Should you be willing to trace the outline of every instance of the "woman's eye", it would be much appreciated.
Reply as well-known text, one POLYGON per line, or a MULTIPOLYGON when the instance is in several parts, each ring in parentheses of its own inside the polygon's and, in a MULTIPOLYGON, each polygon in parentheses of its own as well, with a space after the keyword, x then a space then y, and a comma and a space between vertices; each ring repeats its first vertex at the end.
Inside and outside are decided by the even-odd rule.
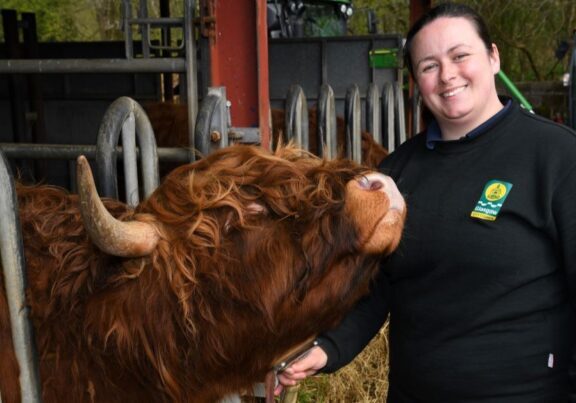
POLYGON ((464 59, 469 55, 467 54, 457 54, 454 58, 455 61, 460 61, 464 59))
POLYGON ((422 72, 428 72, 433 70, 437 65, 438 64, 427 64, 422 67, 422 72))

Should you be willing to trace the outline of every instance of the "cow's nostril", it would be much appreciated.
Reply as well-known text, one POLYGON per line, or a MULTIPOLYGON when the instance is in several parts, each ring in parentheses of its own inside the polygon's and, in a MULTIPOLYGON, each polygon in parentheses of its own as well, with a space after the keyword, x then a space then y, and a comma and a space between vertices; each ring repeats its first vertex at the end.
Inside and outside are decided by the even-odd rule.
POLYGON ((366 176, 362 176, 358 179, 358 183, 360 187, 364 189, 368 189, 370 186, 370 182, 371 182, 366 176))
POLYGON ((370 181, 370 190, 374 190, 374 191, 382 189, 384 186, 383 182, 382 182, 378 180, 374 180, 370 181))
POLYGON ((361 188, 367 190, 373 191, 377 191, 385 188, 385 184, 380 175, 376 175, 368 174, 370 175, 363 176, 358 179, 358 183, 361 188))

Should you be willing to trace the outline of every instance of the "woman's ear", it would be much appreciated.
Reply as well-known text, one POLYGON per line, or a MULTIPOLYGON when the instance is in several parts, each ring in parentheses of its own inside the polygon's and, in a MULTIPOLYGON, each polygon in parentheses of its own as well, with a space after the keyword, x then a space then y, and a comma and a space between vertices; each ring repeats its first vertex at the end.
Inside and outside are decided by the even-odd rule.
POLYGON ((500 70, 500 61, 499 52, 497 46, 493 43, 489 52, 489 57, 491 62, 493 74, 496 75, 500 70))

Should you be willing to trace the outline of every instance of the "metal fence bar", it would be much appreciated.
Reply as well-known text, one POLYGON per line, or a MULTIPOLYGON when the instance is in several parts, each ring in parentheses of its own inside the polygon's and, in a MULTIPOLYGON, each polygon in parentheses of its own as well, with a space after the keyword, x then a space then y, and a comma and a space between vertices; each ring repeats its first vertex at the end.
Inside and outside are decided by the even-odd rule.
POLYGON ((136 133, 140 147, 144 193, 144 197, 149 196, 158 185, 159 179, 158 159, 154 134, 146 113, 138 103, 129 97, 120 97, 111 104, 104 115, 99 131, 96 148, 96 159, 98 170, 100 193, 103 197, 118 198, 116 160, 116 147, 118 143, 122 126, 129 115, 134 113, 136 133))
POLYGON ((362 160, 361 151, 361 108, 359 88, 355 83, 348 88, 346 95, 345 106, 346 136, 346 154, 347 158, 351 159, 360 164, 362 160))
POLYGON ((123 161, 125 183, 126 203, 133 207, 139 204, 138 168, 137 165, 136 142, 136 127, 134 114, 130 113, 122 125, 121 134, 121 138, 124 156, 123 161))
POLYGON ((413 96, 411 100, 411 105, 412 111, 411 115, 412 119, 412 130, 411 135, 414 136, 419 133, 420 133, 421 129, 422 107, 422 99, 420 95, 419 91, 416 86, 413 91, 413 96))
POLYGON ((175 27, 182 26, 185 19, 180 17, 173 17, 155 18, 151 18, 148 17, 144 18, 133 18, 126 21, 131 24, 142 24, 149 25, 153 27, 158 27, 171 26, 175 27))
POLYGON ((26 283, 25 260, 23 250, 23 243, 20 231, 20 224, 18 214, 18 204, 13 180, 5 156, 0 152, 0 208, 0 250, 7 300, 9 308, 13 345, 20 372, 19 377, 21 393, 21 401, 25 403, 41 402, 41 389, 37 355, 31 322, 29 318, 29 311, 25 297, 26 283))
POLYGON ((198 109, 198 84, 197 79, 198 73, 196 47, 194 32, 194 26, 193 19, 195 14, 196 4, 196 0, 184 0, 184 19, 185 17, 184 30, 185 58, 184 57, 185 67, 186 105, 187 103, 188 109, 189 146, 193 149, 195 148, 195 124, 197 119, 198 109))
POLYGON ((285 108, 285 134, 287 141, 293 140, 297 145, 306 150, 309 150, 309 138, 308 111, 306 98, 301 86, 297 85, 292 85, 288 92, 285 108))
POLYGON ((197 116, 195 131, 195 140, 196 148, 202 156, 206 156, 213 150, 213 146, 219 148, 223 148, 228 146, 228 110, 226 104, 226 92, 224 87, 214 87, 209 89, 207 94, 204 98, 197 116))
MULTIPOLYGON (((149 26, 143 26, 146 24, 139 24, 140 32, 142 39, 142 52, 144 58, 150 58, 150 49, 149 45, 150 39, 149 30, 149 26)), ((144 18, 148 16, 147 0, 140 0, 140 6, 138 10, 138 18, 144 18)))
POLYGON ((399 145, 406 141, 407 138, 406 133, 406 123, 404 102, 404 98, 402 86, 398 81, 393 84, 395 103, 394 101, 395 129, 396 145, 399 145))
MULTIPOLYGON (((94 159, 96 155, 96 146, 90 145, 71 145, 47 144, 10 143, 0 143, 0 147, 7 158, 24 159, 74 160, 80 155, 84 155, 90 159, 94 159)), ((190 161, 191 152, 189 148, 163 147, 157 149, 158 159, 164 161, 179 162, 186 163, 190 161)), ((118 159, 123 159, 123 147, 117 146, 116 153, 118 159)), ((140 151, 137 147, 136 154, 140 157, 140 151)))
POLYGON ((128 22, 132 17, 132 9, 130 0, 123 0, 122 9, 123 16, 123 20, 122 29, 124 30, 125 46, 125 54, 127 59, 132 60, 134 56, 133 39, 132 30, 132 26, 128 22))
POLYGON ((382 110, 382 125, 383 129, 382 134, 382 143, 388 150, 390 152, 394 151, 395 147, 395 126, 394 117, 395 109, 394 90, 391 82, 384 82, 382 90, 381 102, 382 110))
POLYGON ((335 106, 335 96, 332 87, 327 84, 323 84, 320 89, 318 104, 317 140, 318 148, 318 155, 329 159, 333 159, 337 157, 337 120, 335 106))
POLYGON ((77 73, 151 73, 164 72, 179 73, 187 71, 186 63, 184 59, 171 58, 151 58, 149 59, 22 59, 0 60, 0 74, 26 74, 77 73))
POLYGON ((366 130, 371 134, 373 138, 378 144, 382 144, 382 121, 380 103, 380 95, 378 85, 375 83, 370 83, 367 91, 366 102, 366 130))

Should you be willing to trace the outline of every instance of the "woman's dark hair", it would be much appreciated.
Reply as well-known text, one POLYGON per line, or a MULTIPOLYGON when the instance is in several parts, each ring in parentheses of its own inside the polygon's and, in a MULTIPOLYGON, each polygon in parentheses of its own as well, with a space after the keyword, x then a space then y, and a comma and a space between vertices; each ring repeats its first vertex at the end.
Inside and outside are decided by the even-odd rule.
POLYGON ((404 62, 410 73, 414 77, 413 65, 412 64, 411 55, 413 40, 417 33, 428 24, 439 18, 444 17, 452 18, 461 17, 470 21, 475 28, 479 36, 489 51, 492 51, 492 41, 486 25, 482 17, 474 10, 468 6, 461 4, 451 3, 447 2, 439 5, 431 9, 413 24, 407 35, 404 47, 404 62))

